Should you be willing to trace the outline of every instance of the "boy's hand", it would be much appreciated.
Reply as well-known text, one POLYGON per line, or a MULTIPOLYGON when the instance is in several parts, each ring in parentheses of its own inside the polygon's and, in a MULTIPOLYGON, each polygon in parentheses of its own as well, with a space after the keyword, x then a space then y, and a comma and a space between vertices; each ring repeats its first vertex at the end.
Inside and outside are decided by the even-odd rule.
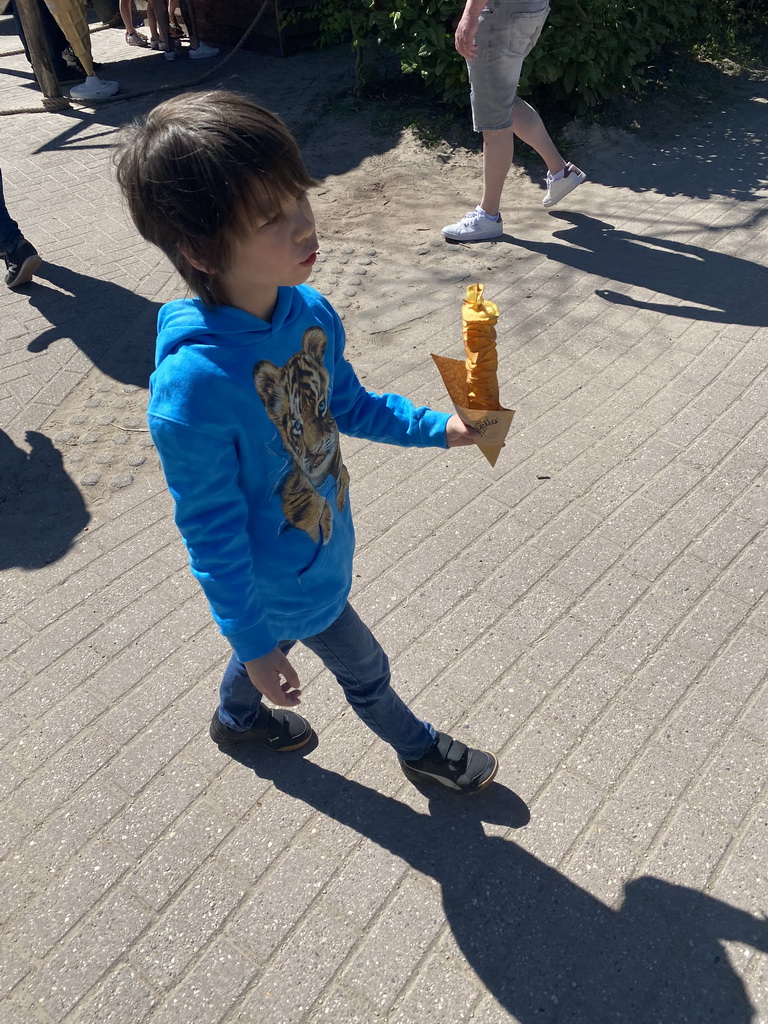
POLYGON ((446 423, 446 440, 449 447, 464 446, 475 444, 483 437, 479 431, 463 422, 457 414, 453 414, 446 423))
POLYGON ((278 647, 264 656, 244 663, 251 683, 274 705, 286 707, 295 707, 300 703, 301 689, 298 675, 286 656, 278 647))

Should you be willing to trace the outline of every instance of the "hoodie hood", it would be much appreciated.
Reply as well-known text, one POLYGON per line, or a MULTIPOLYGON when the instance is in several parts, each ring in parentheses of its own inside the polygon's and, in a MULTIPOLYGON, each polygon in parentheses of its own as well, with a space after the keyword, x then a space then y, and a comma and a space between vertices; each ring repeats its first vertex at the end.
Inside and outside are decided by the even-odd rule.
POLYGON ((199 299, 183 299, 170 302, 162 307, 158 315, 155 365, 159 366, 162 361, 182 344, 191 341, 199 341, 204 345, 207 337, 216 338, 216 346, 235 347, 255 342, 254 335, 262 334, 265 338, 297 321, 306 306, 298 289, 290 287, 280 287, 272 321, 268 322, 232 306, 219 306, 209 310, 199 299))

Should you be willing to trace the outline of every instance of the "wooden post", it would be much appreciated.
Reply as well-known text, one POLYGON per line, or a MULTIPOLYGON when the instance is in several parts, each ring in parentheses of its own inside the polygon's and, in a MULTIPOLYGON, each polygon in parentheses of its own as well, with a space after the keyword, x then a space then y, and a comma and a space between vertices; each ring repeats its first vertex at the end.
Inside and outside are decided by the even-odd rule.
POLYGON ((69 108, 70 104, 62 95, 53 67, 50 52, 43 28, 38 6, 38 0, 16 0, 16 8, 24 30, 33 70, 44 96, 43 105, 48 110, 60 110, 69 108))

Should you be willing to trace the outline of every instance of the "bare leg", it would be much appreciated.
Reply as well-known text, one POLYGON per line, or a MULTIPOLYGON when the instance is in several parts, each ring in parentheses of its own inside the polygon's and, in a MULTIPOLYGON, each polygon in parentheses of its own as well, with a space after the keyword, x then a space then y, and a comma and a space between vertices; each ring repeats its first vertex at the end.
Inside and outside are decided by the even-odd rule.
POLYGON ((503 186, 511 165, 514 149, 514 136, 512 128, 483 132, 483 192, 480 205, 485 212, 491 216, 498 214, 503 186))
POLYGON ((546 164, 549 172, 554 175, 563 170, 566 162, 557 149, 537 111, 518 96, 515 100, 512 110, 514 134, 538 153, 546 164))
POLYGON ((131 35, 135 32, 135 28, 132 16, 132 0, 120 0, 119 7, 119 12, 127 34, 131 35))
POLYGON ((170 37, 169 29, 168 8, 166 0, 147 0, 152 4, 157 25, 157 30, 162 40, 165 51, 174 49, 170 37))
POLYGON ((149 28, 151 39, 157 39, 159 35, 158 30, 158 26, 152 2, 152 0, 148 0, 147 5, 147 24, 149 28))

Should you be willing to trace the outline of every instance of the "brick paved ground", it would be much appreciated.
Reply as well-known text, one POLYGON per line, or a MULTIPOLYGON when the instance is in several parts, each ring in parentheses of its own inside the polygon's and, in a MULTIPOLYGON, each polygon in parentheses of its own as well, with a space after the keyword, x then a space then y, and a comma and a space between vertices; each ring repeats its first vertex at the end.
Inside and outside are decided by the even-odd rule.
MULTIPOLYGON (((359 725, 315 662, 298 655, 319 745, 305 757, 223 756, 206 737, 225 649, 191 580, 143 418, 155 311, 178 287, 163 261, 129 230, 106 167, 114 130, 148 100, 86 111, 1 117, 2 161, 9 207, 48 260, 36 285, 0 295, 0 422, 2 443, 0 643, 2 650, 2 1024, 190 1024, 516 1021, 639 1024, 768 1022, 765 774, 767 730, 766 362, 768 274, 765 87, 752 98, 671 140, 653 160, 606 160, 569 208, 544 219, 532 202, 509 227, 515 242, 473 249, 334 236, 316 280, 345 310, 356 364, 370 387, 404 391, 425 402, 446 402, 428 352, 456 355, 458 305, 465 281, 481 278, 504 315, 503 395, 518 411, 508 447, 493 471, 471 451, 409 453, 358 441, 346 444, 360 543, 354 599, 393 657, 400 689, 420 713, 502 755, 498 786, 474 803, 420 793, 404 781, 388 751, 359 725), (393 268, 405 266, 412 282, 404 294, 393 268)), ((224 81, 248 87, 308 132, 319 85, 331 92, 346 71, 344 60, 317 54, 291 64, 244 54, 227 67, 224 81)), ((199 69, 126 50, 117 32, 94 35, 96 57, 113 62, 103 73, 137 89, 189 82, 199 69)), ((22 56, 0 59, 0 110, 36 104, 22 56)), ((0 51, 15 42, 3 17, 0 51)))

